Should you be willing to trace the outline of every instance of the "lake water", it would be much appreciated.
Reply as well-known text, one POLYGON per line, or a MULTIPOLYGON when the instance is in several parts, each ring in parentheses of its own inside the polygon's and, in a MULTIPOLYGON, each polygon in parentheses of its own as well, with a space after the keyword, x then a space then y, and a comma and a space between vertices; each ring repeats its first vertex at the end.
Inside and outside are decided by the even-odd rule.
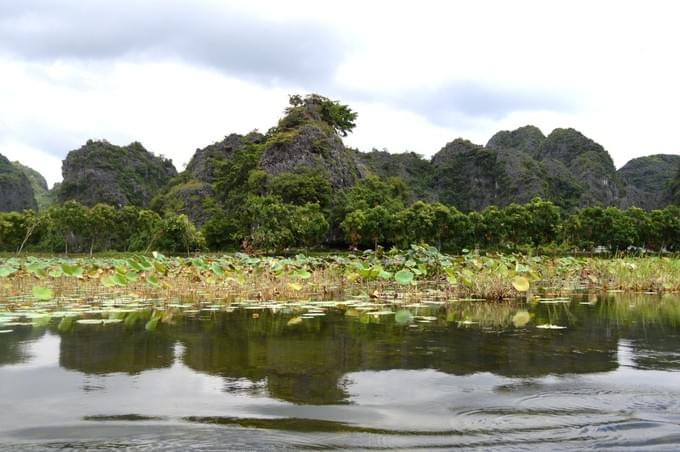
POLYGON ((429 449, 476 448, 487 450, 573 450, 585 448, 679 450, 680 434, 680 298, 648 296, 576 297, 568 303, 496 304, 473 302, 410 308, 413 316, 369 315, 328 308, 325 315, 291 321, 295 313, 240 308, 230 312, 202 312, 165 319, 154 331, 147 331, 144 322, 104 325, 77 325, 65 331, 54 321, 47 325, 17 325, 0 336, 0 446, 3 450, 70 449, 104 450, 123 448, 130 450, 429 449), (519 322, 516 313, 525 310, 532 316, 519 322), (555 325, 564 329, 536 328, 540 325, 555 325))

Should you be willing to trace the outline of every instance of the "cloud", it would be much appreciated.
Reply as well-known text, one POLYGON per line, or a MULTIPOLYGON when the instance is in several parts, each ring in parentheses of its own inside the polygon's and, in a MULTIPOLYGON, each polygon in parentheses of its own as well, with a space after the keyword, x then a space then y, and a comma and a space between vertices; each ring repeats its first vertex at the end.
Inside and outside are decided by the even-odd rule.
POLYGON ((525 87, 510 87, 499 84, 492 85, 473 81, 456 81, 439 87, 435 90, 421 92, 404 101, 433 119, 438 115, 446 116, 450 112, 462 113, 466 115, 500 118, 514 111, 541 110, 555 110, 559 111, 572 110, 574 107, 569 99, 563 95, 529 89, 525 87))
POLYGON ((338 35, 320 22, 280 21, 251 13, 222 2, 189 2, 178 0, 154 0, 142 2, 120 0, 113 2, 68 0, 59 2, 25 0, 20 2, 3 2, 0 6, 0 50, 17 58, 43 61, 76 60, 136 59, 142 62, 167 58, 205 65, 236 75, 268 83, 288 82, 320 85, 331 78, 347 47, 338 35))

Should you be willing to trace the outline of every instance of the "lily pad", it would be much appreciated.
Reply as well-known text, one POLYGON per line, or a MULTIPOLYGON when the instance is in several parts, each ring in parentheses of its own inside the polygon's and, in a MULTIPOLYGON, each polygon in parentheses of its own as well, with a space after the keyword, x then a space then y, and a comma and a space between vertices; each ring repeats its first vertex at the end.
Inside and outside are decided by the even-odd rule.
POLYGON ((414 273, 409 270, 404 269, 397 272, 394 276, 395 281, 400 284, 405 285, 411 284, 414 278, 414 273))
POLYGON ((543 324, 541 325, 537 325, 536 328, 543 329, 551 329, 558 330, 565 329, 568 327, 550 324, 543 324))
POLYGON ((51 300, 54 296, 52 289, 37 286, 33 286, 32 291, 33 297, 41 301, 46 301, 51 300))
POLYGON ((526 277, 520 276, 515 276, 517 277, 513 278, 512 283, 513 287, 519 292, 525 292, 529 290, 530 285, 529 281, 526 277))

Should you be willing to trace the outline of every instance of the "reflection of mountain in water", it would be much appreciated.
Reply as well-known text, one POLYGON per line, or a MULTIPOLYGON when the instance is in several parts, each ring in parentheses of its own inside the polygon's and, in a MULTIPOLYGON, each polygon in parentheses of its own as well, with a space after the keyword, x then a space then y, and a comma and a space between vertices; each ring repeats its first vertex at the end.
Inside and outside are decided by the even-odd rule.
POLYGON ((79 371, 90 374, 102 374, 118 372, 133 374, 152 369, 168 367, 172 365, 174 357, 173 352, 174 339, 162 333, 151 333, 144 330, 142 323, 141 328, 126 329, 121 326, 92 327, 79 329, 77 334, 61 333, 60 357, 59 362, 63 368, 79 371))
MULTIPOLYGON (((550 322, 570 326, 563 330, 516 329, 512 327, 459 327, 454 323, 431 324, 416 328, 398 325, 390 319, 380 323, 365 323, 345 317, 341 311, 332 311, 325 318, 308 320, 297 326, 286 326, 290 316, 263 311, 254 319, 251 310, 217 314, 211 321, 175 317, 175 324, 162 324, 155 332, 145 331, 143 321, 127 328, 121 324, 95 327, 83 325, 68 333, 60 333, 61 341, 59 362, 62 367, 90 374, 121 372, 133 374, 146 370, 170 367, 175 360, 175 344, 183 345, 182 363, 193 371, 225 377, 225 391, 244 390, 235 381, 247 378, 255 389, 264 387, 272 397, 297 403, 314 404, 340 403, 348 399, 344 385, 346 373, 364 370, 414 369, 431 368, 450 374, 463 375, 484 372, 513 377, 538 377, 550 374, 574 374, 612 371, 617 368, 617 344, 620 338, 632 339, 634 363, 647 368, 680 368, 677 354, 678 335, 675 324, 666 320, 654 322, 648 311, 631 314, 630 310, 640 306, 625 300, 621 303, 602 301, 593 307, 577 304, 554 306, 539 305, 531 308, 534 324, 550 322), (644 323, 634 321, 647 315, 644 323)), ((11 334, 0 335, 0 366, 27 360, 24 345, 41 330, 28 328, 11 334)), ((666 315, 656 304, 656 315, 666 315)), ((442 307, 441 318, 447 315, 442 307)))

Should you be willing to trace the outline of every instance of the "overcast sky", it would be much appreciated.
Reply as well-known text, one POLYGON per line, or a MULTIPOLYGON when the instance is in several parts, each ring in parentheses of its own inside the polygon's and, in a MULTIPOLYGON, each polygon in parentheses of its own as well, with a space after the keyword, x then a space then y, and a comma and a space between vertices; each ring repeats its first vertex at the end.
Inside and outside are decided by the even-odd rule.
POLYGON ((533 124, 547 133, 557 127, 574 127, 605 146, 619 168, 630 158, 656 153, 680 153, 677 139, 680 69, 677 46, 680 40, 676 2, 572 1, 347 1, 338 2, 314 1, 121 0, 99 1, 0 0, 0 153, 38 169, 51 184, 61 179, 61 158, 91 137, 122 145, 140 140, 150 151, 170 157, 180 171, 195 151, 233 132, 266 131, 281 115, 289 94, 316 92, 350 105, 359 115, 356 131, 344 141, 364 151, 386 148, 392 152, 414 151, 429 156, 458 136, 483 144, 497 131, 533 124))

